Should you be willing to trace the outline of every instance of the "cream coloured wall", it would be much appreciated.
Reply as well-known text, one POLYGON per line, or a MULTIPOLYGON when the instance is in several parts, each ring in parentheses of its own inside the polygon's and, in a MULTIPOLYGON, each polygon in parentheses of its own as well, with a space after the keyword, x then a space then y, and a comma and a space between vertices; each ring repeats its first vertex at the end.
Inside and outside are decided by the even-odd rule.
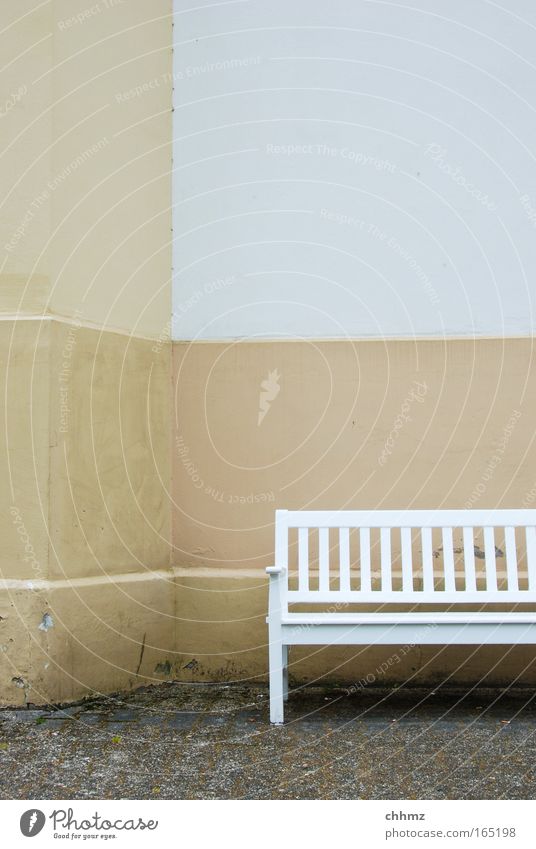
POLYGON ((0 42, 2 49, 2 99, 0 103, 0 123, 2 134, 1 166, 3 190, 0 202, 0 251, 2 258, 0 277, 1 311, 12 314, 17 312, 42 313, 46 308, 51 272, 47 248, 51 223, 51 208, 43 194, 51 171, 53 138, 52 79, 49 73, 53 59, 52 35, 53 25, 53 8, 51 4, 41 4, 38 9, 32 0, 24 0, 19 4, 3 4, 1 15, 0 42), (34 80, 48 73, 37 91, 33 84, 34 80))
POLYGON ((170 183, 171 161, 170 138, 171 116, 171 1, 161 0, 149 4, 140 0, 101 0, 97 12, 78 22, 70 23, 76 15, 96 6, 64 0, 55 4, 54 51, 54 115, 55 141, 52 157, 52 209, 51 261, 55 280, 50 299, 50 311, 62 315, 82 315, 83 320, 109 329, 120 328, 137 336, 158 337, 170 319, 170 183), (154 77, 160 82, 157 87, 142 89, 154 77))
POLYGON ((0 573, 0 704, 73 700, 91 693, 128 688, 147 680, 160 680, 161 648, 174 647, 174 580, 169 555, 170 344, 153 349, 165 337, 170 315, 171 3, 163 0, 148 5, 140 0, 101 0, 94 4, 59 0, 53 3, 5 4, 0 14, 0 43, 6 63, 1 76, 6 99, 0 106, 3 146, 0 169, 6 191, 0 205, 0 357, 7 401, 3 467, 0 573), (139 89, 155 75, 162 81, 158 88, 139 89))

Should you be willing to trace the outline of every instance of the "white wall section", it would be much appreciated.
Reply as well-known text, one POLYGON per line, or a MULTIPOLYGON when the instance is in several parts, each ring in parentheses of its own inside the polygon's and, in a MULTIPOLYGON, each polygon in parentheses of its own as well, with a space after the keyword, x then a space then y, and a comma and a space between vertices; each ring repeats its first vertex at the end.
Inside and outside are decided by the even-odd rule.
POLYGON ((413 0, 412 4, 379 0, 256 0, 199 4, 177 0, 174 36, 174 338, 337 337, 527 335, 535 330, 534 309, 536 254, 536 52, 536 7, 528 0, 453 2, 449 0, 413 0))

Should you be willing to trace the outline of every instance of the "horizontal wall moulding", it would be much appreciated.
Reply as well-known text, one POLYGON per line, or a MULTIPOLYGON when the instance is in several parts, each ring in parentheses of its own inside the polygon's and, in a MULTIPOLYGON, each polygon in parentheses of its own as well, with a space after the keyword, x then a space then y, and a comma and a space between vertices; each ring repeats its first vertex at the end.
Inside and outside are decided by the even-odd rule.
POLYGON ((187 567, 181 566, 163 570, 148 570, 112 575, 100 575, 68 579, 36 580, 0 579, 0 591, 30 591, 34 592, 64 589, 75 589, 100 585, 126 584, 153 581, 172 581, 183 578, 195 579, 200 578, 231 579, 258 578, 261 582, 265 583, 264 567, 260 566, 256 569, 227 567, 187 567))
POLYGON ((306 336, 302 335, 277 337, 271 336, 235 336, 191 339, 183 338, 174 338, 173 343, 177 345, 224 344, 270 344, 291 343, 309 341, 322 343, 337 342, 357 343, 372 342, 437 342, 446 341, 450 342, 459 341, 468 342, 472 341, 515 340, 533 339, 533 333, 497 335, 473 332, 467 332, 466 334, 454 333, 421 334, 415 333, 403 335, 372 334, 360 336, 322 336, 316 335, 306 336))
POLYGON ((517 340, 532 339, 532 334, 511 334, 503 336, 476 333, 423 335, 415 334, 403 336, 369 335, 358 337, 342 336, 321 336, 247 337, 231 337, 184 339, 173 339, 141 334, 111 325, 101 325, 81 318, 49 314, 30 314, 22 312, 0 313, 0 322, 55 322, 89 329, 104 333, 113 333, 137 339, 158 343, 158 353, 166 346, 171 344, 192 346, 236 343, 252 345, 263 344, 285 344, 308 341, 324 343, 336 342, 353 344, 371 342, 438 342, 503 341, 508 339, 517 340))
POLYGON ((23 312, 17 313, 0 313, 0 321, 7 322, 29 321, 30 322, 54 322, 97 331, 101 333, 112 333, 151 342, 159 341, 159 345, 163 344, 157 336, 149 336, 141 334, 118 327, 110 325, 102 325, 77 317, 73 317, 50 314, 28 314, 23 312))

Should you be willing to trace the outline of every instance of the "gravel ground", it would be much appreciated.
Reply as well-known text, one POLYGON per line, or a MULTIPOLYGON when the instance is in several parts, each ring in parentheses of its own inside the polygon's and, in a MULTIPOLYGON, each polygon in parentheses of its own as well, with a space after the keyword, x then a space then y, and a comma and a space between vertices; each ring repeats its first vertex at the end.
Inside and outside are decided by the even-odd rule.
POLYGON ((0 711, 0 798, 13 799, 223 798, 464 799, 533 799, 536 786, 536 706, 533 691, 441 691, 372 689, 349 695, 342 688, 304 688, 291 693, 284 728, 268 725, 266 687, 242 685, 198 685, 174 683, 139 690, 132 694, 97 699, 62 709, 0 711))

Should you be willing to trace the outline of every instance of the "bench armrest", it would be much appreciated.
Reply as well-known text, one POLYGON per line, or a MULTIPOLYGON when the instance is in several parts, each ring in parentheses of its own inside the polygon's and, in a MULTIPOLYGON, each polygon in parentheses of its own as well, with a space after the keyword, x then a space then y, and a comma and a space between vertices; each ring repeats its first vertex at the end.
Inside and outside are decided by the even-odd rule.
POLYGON ((273 566, 271 566, 266 568, 266 573, 269 575, 278 575, 284 572, 285 571, 285 567, 273 566))

